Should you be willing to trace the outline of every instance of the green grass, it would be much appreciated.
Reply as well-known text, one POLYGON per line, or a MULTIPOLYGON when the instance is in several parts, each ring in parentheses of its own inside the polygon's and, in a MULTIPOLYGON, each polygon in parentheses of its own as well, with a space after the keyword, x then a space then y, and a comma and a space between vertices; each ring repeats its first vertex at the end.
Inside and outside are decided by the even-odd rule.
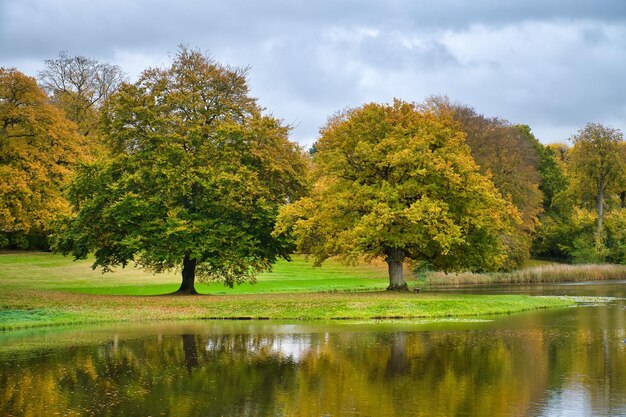
POLYGON ((9 328, 18 328, 35 327, 58 323, 72 323, 81 321, 81 317, 74 313, 66 312, 54 308, 40 307, 42 308, 18 309, 6 309, 0 310, 0 329, 9 328))
POLYGON ((290 320, 335 319, 357 319, 362 320, 404 318, 433 318, 481 316, 516 312, 544 308, 572 306, 574 301, 564 299, 510 295, 484 296, 374 292, 362 293, 317 293, 267 294, 215 296, 110 296, 25 290, 10 294, 0 291, 0 330, 50 325, 100 323, 118 321, 126 322, 160 320, 221 319, 286 319, 290 320))
MULTIPOLYGON (((94 260, 82 260, 74 262, 70 258, 47 253, 0 253, 0 287, 5 288, 53 290, 91 294, 122 295, 154 295, 174 292, 180 284, 180 272, 174 272, 155 275, 131 266, 105 274, 90 267, 94 260)), ((385 289, 388 284, 386 265, 378 264, 367 264, 349 267, 332 260, 327 261, 322 268, 314 268, 311 261, 302 256, 294 256, 293 262, 279 261, 270 273, 260 274, 256 284, 248 283, 229 288, 220 283, 197 283, 198 292, 205 294, 252 294, 308 292, 361 291, 385 289)))
POLYGON ((174 291, 180 282, 178 274, 151 275, 133 267, 105 275, 91 270, 89 261, 74 262, 61 256, 43 253, 0 254, 0 330, 55 325, 158 320, 215 319, 352 319, 364 320, 400 318, 434 318, 480 316, 573 305, 571 300, 513 295, 486 296, 412 293, 390 293, 382 290, 387 286, 387 272, 384 264, 369 264, 350 267, 331 261, 316 269, 302 257, 295 257, 293 263, 279 262, 271 273, 261 274, 256 285, 246 284, 229 289, 220 284, 200 284, 200 291, 211 295, 189 296, 155 295, 174 291))

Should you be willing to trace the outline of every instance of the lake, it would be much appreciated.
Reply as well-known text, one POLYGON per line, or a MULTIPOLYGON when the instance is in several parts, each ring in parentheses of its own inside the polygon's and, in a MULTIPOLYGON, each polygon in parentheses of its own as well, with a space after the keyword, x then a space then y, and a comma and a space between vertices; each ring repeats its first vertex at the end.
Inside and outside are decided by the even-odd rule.
POLYGON ((576 295, 598 297, 579 307, 455 321, 327 322, 215 321, 107 325, 0 332, 0 416, 372 416, 626 416, 626 282, 567 285, 468 289, 462 291, 576 295))

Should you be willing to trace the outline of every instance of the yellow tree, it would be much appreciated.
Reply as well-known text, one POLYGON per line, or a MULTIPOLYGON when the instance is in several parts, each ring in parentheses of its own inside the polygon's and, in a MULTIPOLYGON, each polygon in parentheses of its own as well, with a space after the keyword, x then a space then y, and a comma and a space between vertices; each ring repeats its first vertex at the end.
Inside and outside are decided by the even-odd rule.
POLYGON ((292 233, 300 250, 313 254, 318 264, 328 257, 338 255, 348 262, 363 256, 367 258, 382 257, 388 264, 391 291, 407 289, 403 274, 403 263, 409 260, 428 262, 432 267, 445 270, 492 270, 500 268, 505 262, 502 238, 510 232, 512 223, 520 218, 517 210, 503 199, 490 180, 480 173, 465 142, 465 134, 459 131, 449 115, 420 110, 413 104, 396 100, 391 105, 371 104, 344 112, 331 119, 322 130, 313 158, 316 182, 311 195, 282 209, 276 233, 292 233))
POLYGON ((560 163, 562 168, 564 168, 567 157, 567 155, 570 150, 570 148, 568 144, 560 142, 561 143, 553 143, 546 145, 553 153, 558 163, 560 163))
MULTIPOLYGON (((626 208, 626 166, 625 164, 623 172, 619 181, 618 187, 619 195, 619 207, 622 209, 626 208)), ((619 146, 619 150, 624 161, 626 161, 626 142, 622 141, 619 146)))
MULTIPOLYGON (((626 172, 626 154, 622 151, 623 137, 621 130, 611 128, 595 123, 589 123, 571 138, 573 145, 569 158, 570 174, 574 176, 581 188, 591 190, 597 214, 596 233, 596 244, 602 246, 603 219, 606 193, 619 185, 626 172)), ((622 190, 613 190, 617 192, 622 190)))
POLYGON ((65 118, 63 112, 49 103, 46 95, 37 85, 35 80, 13 69, 0 68, 0 245, 28 246, 28 238, 44 237, 50 230, 51 222, 60 215, 69 211, 69 204, 62 194, 61 189, 66 183, 74 167, 84 156, 81 136, 77 134, 76 126, 65 118))

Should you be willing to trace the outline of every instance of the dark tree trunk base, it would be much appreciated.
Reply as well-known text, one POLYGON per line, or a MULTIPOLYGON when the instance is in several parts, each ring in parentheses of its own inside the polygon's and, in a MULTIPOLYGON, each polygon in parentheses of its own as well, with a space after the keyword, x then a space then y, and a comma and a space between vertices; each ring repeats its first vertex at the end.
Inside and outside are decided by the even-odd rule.
POLYGON ((199 295, 199 293, 194 289, 196 288, 179 288, 178 290, 170 294, 177 295, 199 295))
POLYGON ((389 291, 406 292, 410 291, 409 290, 407 283, 404 283, 400 285, 389 285, 386 290, 389 291))
POLYGON ((188 295, 197 295, 198 293, 195 288, 194 282, 195 278, 196 259, 190 259, 189 255, 185 255, 183 260, 182 279, 181 285, 177 291, 173 294, 188 295))
POLYGON ((406 254, 400 249, 388 249, 386 252, 388 257, 384 260, 388 263, 389 281, 389 286, 387 287, 387 291, 409 292, 408 286, 403 277, 403 262, 406 254))

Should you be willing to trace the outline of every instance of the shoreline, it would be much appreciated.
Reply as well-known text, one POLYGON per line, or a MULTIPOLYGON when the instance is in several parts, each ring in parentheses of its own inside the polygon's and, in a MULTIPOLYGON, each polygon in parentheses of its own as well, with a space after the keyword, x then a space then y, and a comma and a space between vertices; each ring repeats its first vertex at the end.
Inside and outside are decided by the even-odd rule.
POLYGON ((211 295, 185 296, 117 296, 93 295, 47 291, 24 290, 0 293, 0 330, 7 331, 26 328, 86 324, 181 320, 369 320, 459 318, 507 314, 540 309, 568 307, 575 305, 576 301, 554 297, 536 297, 525 295, 485 295, 375 292, 341 293, 297 293, 217 296, 211 295))

